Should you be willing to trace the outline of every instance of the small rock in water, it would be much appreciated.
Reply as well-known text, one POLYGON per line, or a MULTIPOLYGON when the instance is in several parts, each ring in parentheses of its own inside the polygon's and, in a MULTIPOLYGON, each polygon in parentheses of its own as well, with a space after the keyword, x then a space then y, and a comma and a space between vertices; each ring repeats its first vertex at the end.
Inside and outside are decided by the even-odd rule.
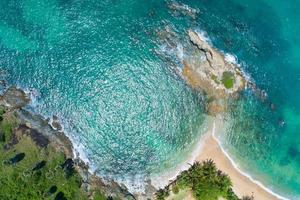
POLYGON ((296 147, 292 146, 290 148, 289 146, 288 153, 292 158, 295 158, 299 153, 298 149, 296 147))
POLYGON ((286 124, 285 123, 284 119, 279 119, 279 121, 278 122, 281 127, 282 127, 286 124))
POLYGON ((175 1, 172 1, 168 3, 168 8, 174 11, 177 11, 173 14, 179 15, 177 14, 184 14, 182 15, 193 17, 191 18, 196 19, 197 15, 199 12, 199 10, 197 9, 192 8, 185 4, 179 3, 175 1), (180 13, 175 13, 178 12, 180 13))
POLYGON ((273 112, 276 108, 276 107, 272 102, 270 105, 271 110, 273 110, 273 112))

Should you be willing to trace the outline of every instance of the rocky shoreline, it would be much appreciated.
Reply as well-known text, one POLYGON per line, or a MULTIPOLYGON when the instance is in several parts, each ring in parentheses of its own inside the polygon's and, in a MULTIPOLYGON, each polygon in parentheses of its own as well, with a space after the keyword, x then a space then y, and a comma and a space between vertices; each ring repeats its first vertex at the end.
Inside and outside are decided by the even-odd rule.
POLYGON ((6 111, 6 116, 13 116, 16 120, 18 125, 13 131, 12 139, 6 147, 12 146, 18 143, 18 139, 22 136, 30 137, 35 144, 40 148, 43 148, 49 145, 54 148, 58 152, 62 152, 65 156, 66 160, 70 160, 78 173, 82 179, 81 187, 87 194, 90 200, 93 198, 93 194, 95 190, 99 190, 107 197, 115 199, 137 199, 134 195, 130 193, 124 185, 121 185, 112 180, 104 180, 94 174, 90 173, 88 165, 82 161, 79 157, 75 155, 73 146, 70 140, 62 130, 57 117, 50 121, 49 119, 45 119, 40 115, 32 113, 25 109, 25 106, 30 103, 30 99, 26 93, 22 90, 12 86, 7 89, 0 97, 0 106, 4 107, 6 111))

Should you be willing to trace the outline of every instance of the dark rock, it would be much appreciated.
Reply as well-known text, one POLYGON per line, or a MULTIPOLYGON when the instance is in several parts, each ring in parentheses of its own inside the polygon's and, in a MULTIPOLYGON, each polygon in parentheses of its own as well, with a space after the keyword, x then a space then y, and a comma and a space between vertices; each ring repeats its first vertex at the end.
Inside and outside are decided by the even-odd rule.
POLYGON ((22 134, 30 136, 32 139, 38 146, 43 148, 47 147, 49 143, 49 139, 41 133, 34 129, 30 128, 29 128, 25 125, 21 125, 17 128, 16 132, 20 132, 22 134))
POLYGON ((57 186, 53 185, 55 186, 50 187, 49 192, 50 194, 54 194, 57 190, 57 186))
POLYGON ((8 160, 11 162, 9 163, 15 164, 21 161, 25 158, 25 153, 20 153, 16 155, 12 158, 8 160))
POLYGON ((32 170, 34 171, 42 169, 46 164, 46 161, 42 161, 38 163, 37 163, 33 169, 32 170))
POLYGON ((51 124, 54 129, 59 131, 62 130, 62 127, 57 116, 53 115, 52 122, 51 124))
POLYGON ((67 198, 65 197, 63 192, 59 192, 56 196, 54 200, 67 200, 67 198))
POLYGON ((67 178, 72 176, 74 174, 75 170, 74 165, 74 161, 70 158, 66 159, 65 162, 60 166, 65 170, 67 177, 67 178))

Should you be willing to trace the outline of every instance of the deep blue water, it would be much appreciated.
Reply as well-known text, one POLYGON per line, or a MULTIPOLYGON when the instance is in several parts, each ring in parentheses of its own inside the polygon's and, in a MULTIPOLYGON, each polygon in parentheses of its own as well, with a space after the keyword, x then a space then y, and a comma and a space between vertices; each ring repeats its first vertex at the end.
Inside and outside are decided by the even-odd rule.
POLYGON ((262 100, 251 91, 245 91, 239 100, 232 103, 228 120, 229 126, 222 139, 224 146, 243 169, 278 193, 293 199, 300 199, 300 137, 298 133, 300 126, 300 40, 297 34, 300 32, 299 1, 259 0, 254 1, 236 0, 185 0, 181 2, 199 10, 196 19, 182 15, 177 15, 168 9, 166 1, 106 0, 30 0, 14 1, 2 0, 0 4, 0 59, 1 77, 10 83, 32 91, 37 95, 30 109, 47 116, 57 115, 62 121, 68 134, 75 143, 77 148, 83 151, 99 174, 109 177, 117 178, 121 177, 134 180, 138 177, 144 178, 167 169, 172 170, 183 161, 203 131, 205 117, 202 96, 191 89, 173 71, 168 62, 155 53, 161 47, 155 32, 167 25, 172 26, 177 33, 183 36, 188 28, 206 31, 213 45, 222 51, 234 54, 243 69, 259 87, 268 94, 268 99, 262 100))

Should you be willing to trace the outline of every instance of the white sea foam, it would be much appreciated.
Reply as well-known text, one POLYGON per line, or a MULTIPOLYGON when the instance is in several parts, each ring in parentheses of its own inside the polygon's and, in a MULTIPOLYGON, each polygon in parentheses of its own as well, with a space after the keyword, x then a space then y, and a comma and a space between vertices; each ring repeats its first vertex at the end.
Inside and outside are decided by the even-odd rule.
POLYGON ((179 61, 183 61, 184 55, 183 47, 182 44, 178 43, 177 46, 177 57, 181 60, 179 61))
POLYGON ((223 148, 221 143, 217 137, 215 135, 216 133, 215 123, 214 121, 213 126, 212 135, 213 137, 217 142, 220 148, 223 153, 229 160, 234 168, 241 174, 246 177, 252 182, 256 184, 262 188, 269 193, 280 199, 285 200, 291 200, 278 194, 273 191, 257 180, 256 180, 250 175, 242 171, 238 165, 233 160, 229 155, 225 149, 223 148))
POLYGON ((232 64, 239 65, 239 64, 235 55, 229 53, 225 53, 224 57, 227 62, 232 64))
POLYGON ((210 44, 211 44, 211 40, 208 35, 207 32, 206 32, 202 30, 199 29, 195 30, 196 33, 201 40, 209 43, 210 44))

